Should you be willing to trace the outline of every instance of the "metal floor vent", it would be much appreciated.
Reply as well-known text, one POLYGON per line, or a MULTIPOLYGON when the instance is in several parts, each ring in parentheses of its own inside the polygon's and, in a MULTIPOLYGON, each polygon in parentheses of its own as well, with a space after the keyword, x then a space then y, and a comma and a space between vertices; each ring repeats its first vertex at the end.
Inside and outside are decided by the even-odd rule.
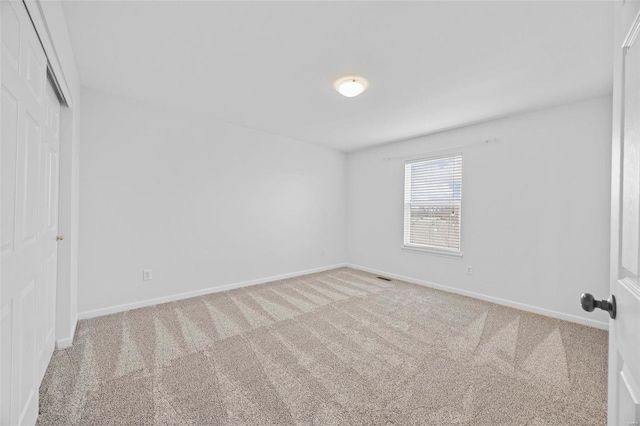
POLYGON ((391 281, 391 279, 386 277, 378 276, 376 278, 386 281, 391 281))

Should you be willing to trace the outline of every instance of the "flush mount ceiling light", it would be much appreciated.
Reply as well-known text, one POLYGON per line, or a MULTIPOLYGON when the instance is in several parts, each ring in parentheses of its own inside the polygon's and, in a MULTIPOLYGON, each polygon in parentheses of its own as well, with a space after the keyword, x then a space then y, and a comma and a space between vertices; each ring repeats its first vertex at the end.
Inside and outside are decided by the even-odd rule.
POLYGON ((347 76, 339 79, 333 84, 338 93, 346 97, 354 97, 359 95, 364 92, 368 88, 368 84, 367 80, 362 77, 356 76, 347 76))

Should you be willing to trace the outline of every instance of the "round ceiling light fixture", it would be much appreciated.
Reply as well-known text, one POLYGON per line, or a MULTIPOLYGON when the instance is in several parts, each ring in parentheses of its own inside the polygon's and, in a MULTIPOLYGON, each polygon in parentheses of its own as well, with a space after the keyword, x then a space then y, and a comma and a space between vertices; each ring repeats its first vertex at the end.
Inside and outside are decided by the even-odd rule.
POLYGON ((368 87, 368 81, 362 77, 356 76, 347 76, 339 79, 333 84, 337 92, 346 97, 354 97, 359 95, 365 91, 368 87))

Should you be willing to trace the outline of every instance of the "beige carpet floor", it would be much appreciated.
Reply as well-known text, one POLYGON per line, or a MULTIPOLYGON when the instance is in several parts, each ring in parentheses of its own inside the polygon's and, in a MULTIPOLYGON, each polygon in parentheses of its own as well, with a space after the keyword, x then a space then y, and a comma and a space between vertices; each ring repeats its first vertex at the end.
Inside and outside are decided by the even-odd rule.
POLYGON ((331 424, 514 425, 602 425, 606 424, 607 332, 394 280, 388 283, 364 272, 343 268, 326 272, 80 321, 73 347, 55 353, 41 388, 39 424, 201 425, 210 424, 331 424))

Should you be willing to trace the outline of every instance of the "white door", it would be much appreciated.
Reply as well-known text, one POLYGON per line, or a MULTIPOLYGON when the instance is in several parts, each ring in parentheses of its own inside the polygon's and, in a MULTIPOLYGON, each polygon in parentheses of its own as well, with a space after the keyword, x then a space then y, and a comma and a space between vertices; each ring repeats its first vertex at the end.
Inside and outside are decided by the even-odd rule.
POLYGON ((47 79, 47 60, 23 2, 1 0, 0 5, 2 45, 1 66, 1 96, 0 100, 1 130, 0 157, 1 164, 0 229, 1 272, 0 281, 0 425, 35 424, 38 411, 38 389, 54 348, 56 271, 57 259, 56 235, 57 227, 59 103, 47 79))
POLYGON ((41 176, 39 208, 39 238, 41 246, 41 257, 39 282, 43 283, 37 287, 37 316, 38 380, 38 384, 42 381, 55 347, 55 321, 57 270, 57 246, 59 170, 59 138, 60 104, 50 81, 47 79, 44 101, 45 112, 41 150, 40 172, 41 176))
POLYGON ((616 35, 614 73, 614 90, 612 188, 612 198, 611 293, 616 299, 616 318, 610 320, 609 347, 609 386, 608 425, 640 425, 640 40, 638 36, 640 29, 640 16, 638 12, 638 1, 628 1, 616 4, 616 35))

